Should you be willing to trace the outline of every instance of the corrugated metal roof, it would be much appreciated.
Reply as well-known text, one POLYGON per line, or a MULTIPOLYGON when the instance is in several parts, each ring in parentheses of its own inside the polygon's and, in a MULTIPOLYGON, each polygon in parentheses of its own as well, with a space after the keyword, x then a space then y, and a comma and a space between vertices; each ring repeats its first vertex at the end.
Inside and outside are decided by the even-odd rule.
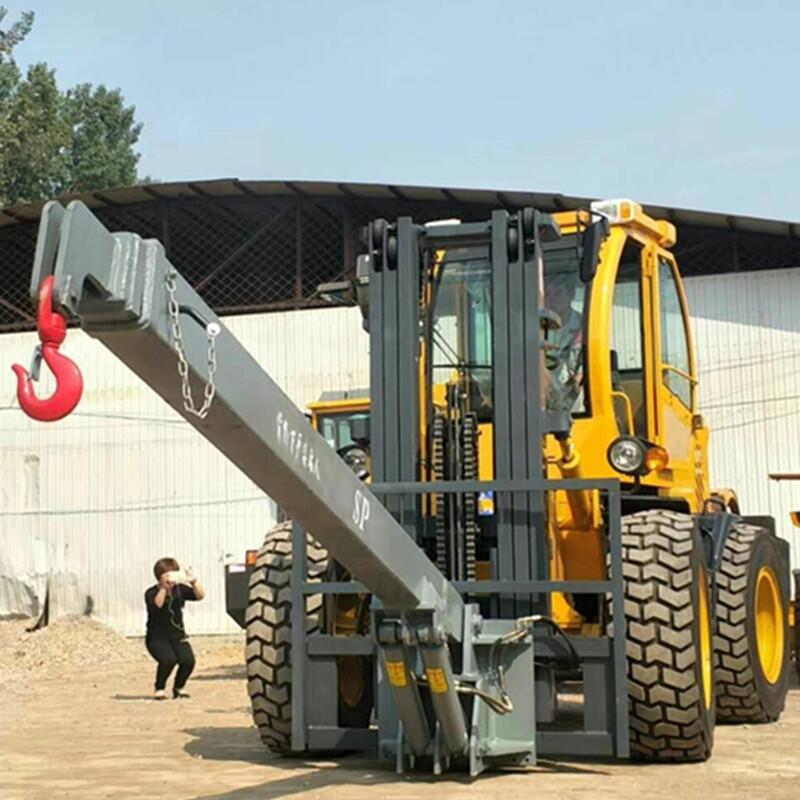
MULTIPOLYGON (((185 197, 217 198, 235 196, 298 196, 376 199, 403 199, 426 202, 444 201, 514 208, 531 205, 544 210, 554 211, 587 206, 595 198, 572 196, 559 193, 453 187, 412 186, 365 183, 275 180, 250 180, 234 178, 147 184, 71 194, 60 198, 64 203, 79 198, 91 208, 141 203, 159 199, 173 199, 185 197)), ((665 218, 678 225, 766 234, 800 239, 800 221, 780 220, 728 214, 718 211, 706 211, 678 208, 655 204, 644 204, 646 211, 656 218, 665 218)), ((38 220, 43 204, 38 202, 8 207, 0 211, 0 227, 38 220)))

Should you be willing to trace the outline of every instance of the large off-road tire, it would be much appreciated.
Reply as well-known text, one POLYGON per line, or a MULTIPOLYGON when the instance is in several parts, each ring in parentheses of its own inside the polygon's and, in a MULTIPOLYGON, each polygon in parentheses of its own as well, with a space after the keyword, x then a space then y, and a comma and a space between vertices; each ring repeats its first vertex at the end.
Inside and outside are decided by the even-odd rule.
MULTIPOLYGON (((291 748, 291 620, 292 522, 288 521, 277 525, 267 533, 250 579, 249 602, 246 614, 246 650, 248 685, 254 721, 263 742, 274 752, 289 753, 291 748)), ((307 541, 307 574, 309 580, 324 579, 328 566, 328 553, 309 535, 307 541)), ((306 599, 306 631, 309 635, 322 629, 322 595, 309 595, 306 599)))
POLYGON ((789 640, 788 607, 789 598, 788 569, 781 556, 777 541, 767 530, 745 523, 736 523, 730 532, 716 576, 717 589, 715 639, 717 720, 729 723, 765 723, 777 720, 784 709, 789 682, 789 640))
POLYGON ((665 510, 651 510, 624 516, 622 522, 624 597, 631 757, 639 760, 684 762, 705 760, 711 755, 714 734, 713 647, 708 582, 703 545, 694 518, 689 515, 665 510))

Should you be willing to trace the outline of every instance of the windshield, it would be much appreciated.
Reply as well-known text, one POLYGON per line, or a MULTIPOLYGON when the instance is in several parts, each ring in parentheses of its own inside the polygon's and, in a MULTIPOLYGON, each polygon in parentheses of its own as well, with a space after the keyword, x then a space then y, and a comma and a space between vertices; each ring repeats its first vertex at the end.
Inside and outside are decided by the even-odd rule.
POLYGON ((354 420, 369 418, 369 411, 361 412, 344 412, 319 415, 317 424, 318 431, 332 448, 338 452, 342 448, 355 443, 352 438, 352 424, 354 420))
POLYGON ((449 250, 438 262, 439 278, 435 286, 436 293, 432 323, 432 376, 434 384, 445 384, 458 377, 468 388, 468 407, 482 416, 490 412, 492 405, 492 323, 491 272, 486 248, 449 250))
MULTIPOLYGON (((492 413, 492 314, 491 269, 487 247, 451 249, 437 256, 438 282, 434 283, 436 293, 432 321, 432 376, 434 384, 444 384, 459 378, 469 386, 469 407, 483 418, 492 413)), ((545 342, 545 386, 546 402, 548 410, 565 410, 577 414, 585 412, 583 335, 585 287, 579 278, 579 259, 574 236, 566 236, 544 250, 545 306, 559 315, 562 327, 548 331, 545 342)))

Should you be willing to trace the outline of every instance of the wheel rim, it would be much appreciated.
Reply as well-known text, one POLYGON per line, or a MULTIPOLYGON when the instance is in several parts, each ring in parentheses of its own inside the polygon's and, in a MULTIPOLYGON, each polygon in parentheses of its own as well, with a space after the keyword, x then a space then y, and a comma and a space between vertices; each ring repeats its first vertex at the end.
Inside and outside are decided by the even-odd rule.
POLYGON ((357 656, 342 656, 337 659, 339 693, 342 700, 348 708, 355 709, 361 702, 367 689, 367 677, 362 658, 357 656))
MULTIPOLYGON (((340 636, 352 636, 366 633, 369 627, 368 604, 367 595, 336 595, 334 599, 332 613, 332 634, 340 636)), ((344 704, 351 709, 357 708, 361 702, 367 689, 369 678, 363 662, 363 658, 359 656, 339 656, 337 660, 338 684, 339 695, 344 704)), ((345 572, 339 580, 345 579, 349 574, 345 572)))
POLYGON ((777 683, 782 670, 784 650, 784 623, 780 589, 776 574, 770 567, 764 566, 759 571, 756 583, 756 640, 760 665, 765 678, 771 684, 777 683))
POLYGON ((708 599, 707 583, 705 570, 700 570, 699 596, 700 657, 704 700, 706 710, 711 709, 713 700, 712 642, 710 610, 708 599))

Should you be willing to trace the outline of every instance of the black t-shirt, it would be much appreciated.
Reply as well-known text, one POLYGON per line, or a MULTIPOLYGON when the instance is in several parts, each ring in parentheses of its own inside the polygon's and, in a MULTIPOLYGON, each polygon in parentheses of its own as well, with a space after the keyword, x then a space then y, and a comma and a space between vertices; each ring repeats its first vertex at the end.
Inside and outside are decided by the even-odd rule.
POLYGON ((155 604, 155 597, 161 586, 157 585, 149 587, 146 591, 144 597, 147 610, 147 638, 183 639, 187 638, 183 620, 183 606, 186 601, 195 601, 197 598, 193 587, 183 584, 177 584, 172 589, 161 608, 155 604))

